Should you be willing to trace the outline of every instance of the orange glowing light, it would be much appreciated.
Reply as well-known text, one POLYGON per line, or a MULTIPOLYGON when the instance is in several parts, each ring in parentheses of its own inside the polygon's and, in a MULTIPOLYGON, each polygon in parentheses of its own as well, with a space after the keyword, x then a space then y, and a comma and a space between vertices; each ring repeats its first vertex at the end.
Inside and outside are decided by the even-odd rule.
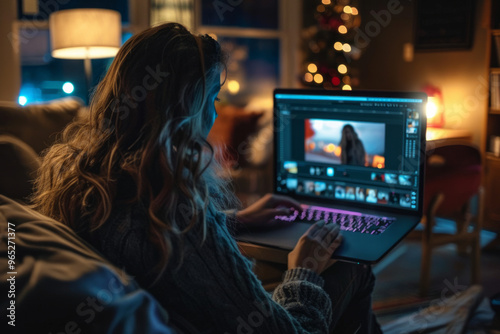
POLYGON ((331 143, 326 146, 325 146, 323 150, 328 153, 333 153, 335 150, 336 146, 333 144, 331 143))
POLYGON ((334 152, 335 156, 340 157, 340 156, 342 152, 342 150, 340 146, 338 146, 336 147, 334 152))
POLYGON ((438 128, 443 127, 445 122, 444 117, 444 105, 443 96, 440 88, 431 85, 427 85, 422 89, 428 96, 426 115, 427 115, 427 127, 436 127, 438 128))
POLYGON ((381 169, 385 167, 385 157, 377 155, 375 155, 373 156, 372 167, 375 167, 381 169))

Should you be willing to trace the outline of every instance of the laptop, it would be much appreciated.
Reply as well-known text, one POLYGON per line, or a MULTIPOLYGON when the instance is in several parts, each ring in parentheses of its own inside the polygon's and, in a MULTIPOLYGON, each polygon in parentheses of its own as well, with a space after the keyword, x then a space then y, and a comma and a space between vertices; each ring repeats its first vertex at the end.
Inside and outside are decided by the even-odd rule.
POLYGON ((344 241, 332 256, 336 259, 369 264, 378 262, 410 232, 421 220, 423 209, 423 193, 426 138, 426 120, 425 113, 427 97, 424 93, 409 92, 353 91, 326 91, 287 89, 276 89, 274 95, 274 193, 289 196, 302 203, 303 211, 295 211, 289 216, 275 217, 288 223, 284 227, 261 231, 245 231, 237 235, 236 240, 291 251, 299 239, 313 223, 321 219, 340 225, 344 241))

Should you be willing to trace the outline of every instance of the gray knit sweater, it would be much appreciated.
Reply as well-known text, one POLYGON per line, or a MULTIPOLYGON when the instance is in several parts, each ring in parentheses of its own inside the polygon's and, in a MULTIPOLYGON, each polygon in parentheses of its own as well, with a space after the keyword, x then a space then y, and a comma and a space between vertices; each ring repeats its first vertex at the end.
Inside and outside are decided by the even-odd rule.
POLYGON ((184 254, 183 263, 179 265, 179 243, 174 241, 174 250, 169 264, 160 279, 153 286, 154 276, 150 272, 158 261, 158 257, 154 247, 149 241, 147 230, 148 219, 145 210, 139 206, 129 207, 124 206, 116 208, 107 223, 91 236, 82 234, 115 265, 126 270, 131 275, 161 303, 168 312, 177 314, 190 322, 203 333, 327 333, 331 315, 331 300, 323 289, 323 279, 312 271, 300 268, 287 271, 284 276, 282 284, 277 287, 272 295, 268 294, 252 271, 252 263, 241 255, 233 238, 227 229, 225 213, 210 211, 207 218, 208 228, 205 242, 201 245, 201 235, 192 230, 186 234, 183 243, 184 254))

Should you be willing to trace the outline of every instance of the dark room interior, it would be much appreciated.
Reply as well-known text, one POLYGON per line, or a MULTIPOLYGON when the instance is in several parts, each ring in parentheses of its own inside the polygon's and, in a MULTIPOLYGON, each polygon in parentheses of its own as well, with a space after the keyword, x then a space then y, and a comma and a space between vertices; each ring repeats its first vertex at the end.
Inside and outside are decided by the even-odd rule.
POLYGON ((0 201, 0 270, 2 333, 500 333, 500 2, 493 0, 1 0, 0 5, 0 201))

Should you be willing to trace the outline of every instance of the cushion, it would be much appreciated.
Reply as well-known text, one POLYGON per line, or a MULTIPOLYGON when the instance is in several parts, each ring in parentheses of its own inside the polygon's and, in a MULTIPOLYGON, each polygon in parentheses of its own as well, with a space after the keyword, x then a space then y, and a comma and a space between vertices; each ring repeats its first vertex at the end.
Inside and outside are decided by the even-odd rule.
POLYGON ((34 104, 23 107, 13 103, 0 102, 0 134, 6 134, 14 136, 20 139, 30 146, 38 154, 53 143, 56 138, 56 134, 62 131, 68 123, 74 119, 82 105, 79 100, 72 98, 66 98, 43 104, 34 104))
POLYGON ((40 165, 40 159, 33 149, 20 140, 14 137, 6 135, 0 135, 0 193, 16 200, 23 200, 32 193, 33 185, 33 181, 36 176, 36 172, 40 165))
POLYGON ((0 287, 6 294, 0 300, 0 308, 7 311, 7 318, 2 319, 0 326, 0 333, 12 333, 14 328, 19 333, 174 333, 167 325, 168 317, 157 301, 146 291, 139 288, 133 279, 106 261, 89 245, 80 238, 68 227, 0 195, 0 238, 5 242, 0 242, 0 287))
POLYGON ((222 106, 217 109, 218 116, 212 128, 208 137, 209 142, 215 147, 220 159, 222 151, 222 157, 229 167, 243 167, 249 164, 249 159, 251 152, 251 138, 256 134, 259 127, 259 120, 264 113, 260 112, 248 111, 244 109, 232 106, 222 106))

